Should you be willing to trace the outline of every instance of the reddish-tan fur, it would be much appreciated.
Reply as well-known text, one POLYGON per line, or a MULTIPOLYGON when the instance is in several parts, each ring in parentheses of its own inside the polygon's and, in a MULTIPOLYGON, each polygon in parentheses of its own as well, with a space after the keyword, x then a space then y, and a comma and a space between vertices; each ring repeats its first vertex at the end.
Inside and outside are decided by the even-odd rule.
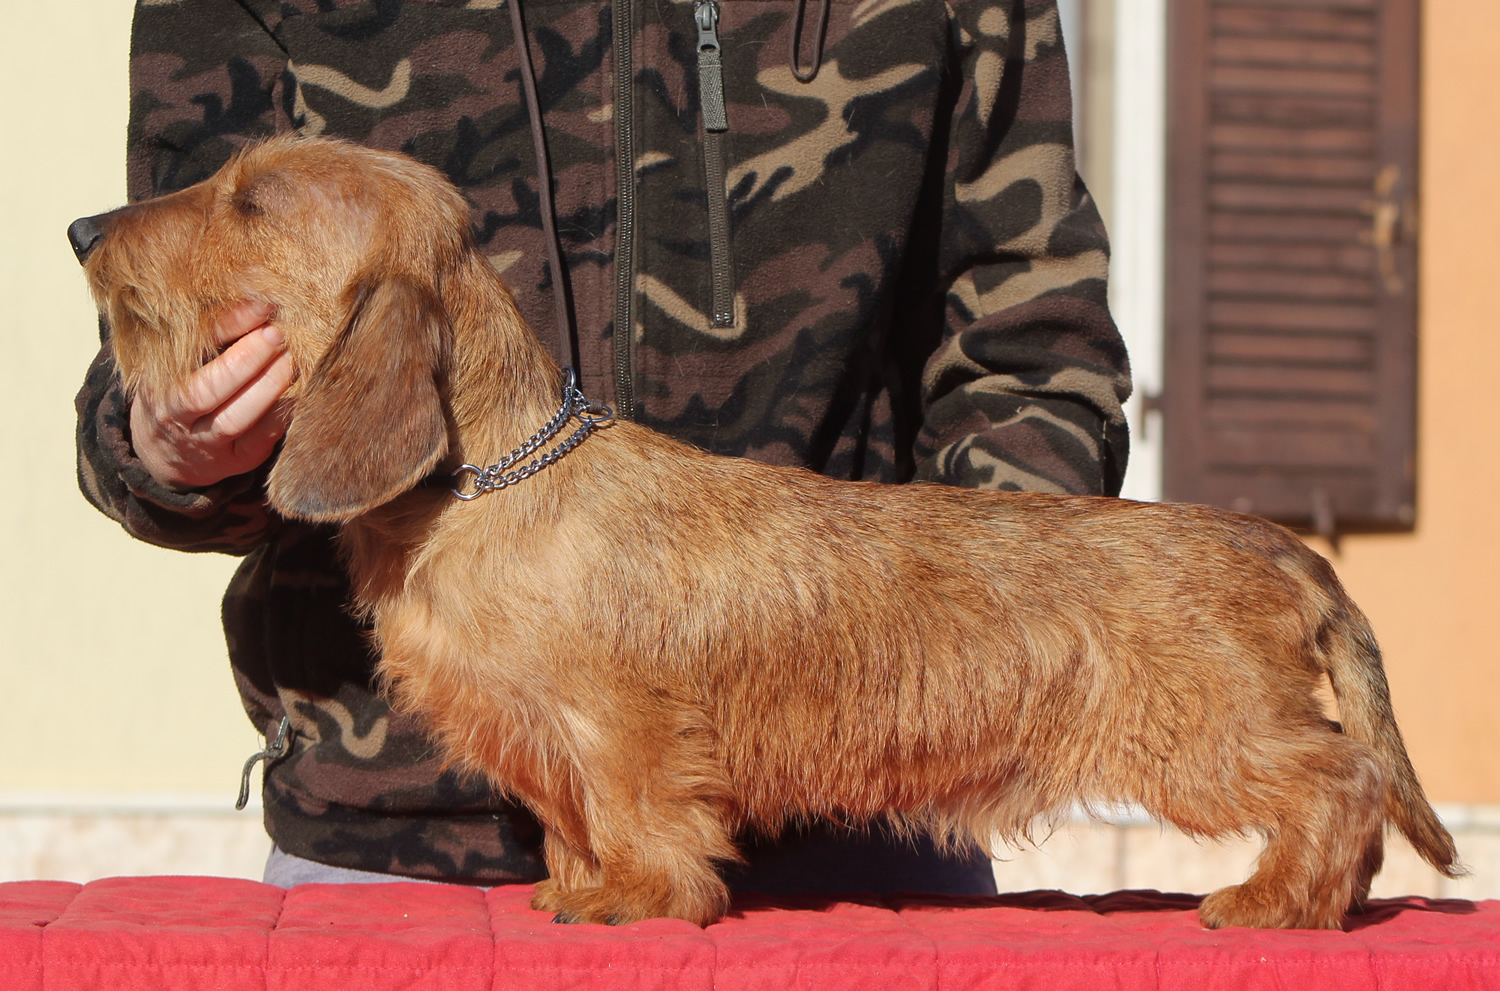
POLYGON ((359 607, 373 618, 392 697, 424 715, 451 758, 529 804, 546 826, 550 874, 534 903, 569 920, 618 922, 668 914, 707 924, 728 902, 717 866, 736 859, 735 834, 818 815, 861 824, 881 814, 959 844, 1018 836, 1080 804, 1135 803, 1195 836, 1261 831, 1268 844, 1250 880, 1208 896, 1199 913, 1206 926, 1334 927, 1366 896, 1389 821, 1442 873, 1455 873, 1455 849, 1421 792, 1395 726, 1377 649, 1367 623, 1324 561, 1279 526, 1207 508, 1093 498, 835 482, 811 473, 708 455, 627 421, 611 425, 526 482, 468 503, 414 483, 436 468, 493 463, 550 418, 560 395, 560 372, 521 321, 506 287, 470 243, 464 200, 436 173, 404 158, 332 141, 279 139, 251 148, 199 187, 120 211, 86 265, 128 388, 170 388, 212 353, 213 316, 242 298, 273 302, 300 376, 289 397, 295 415, 268 486, 270 503, 288 517, 339 522, 359 607), (1325 673, 1335 689, 1344 729, 1325 720, 1315 692, 1325 673))

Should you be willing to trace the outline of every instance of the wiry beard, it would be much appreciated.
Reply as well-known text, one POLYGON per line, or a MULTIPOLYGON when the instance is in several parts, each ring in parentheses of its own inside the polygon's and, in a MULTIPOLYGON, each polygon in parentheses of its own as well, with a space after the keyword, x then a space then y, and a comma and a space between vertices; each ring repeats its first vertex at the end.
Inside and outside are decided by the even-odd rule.
POLYGON ((142 389, 157 395, 181 386, 203 365, 217 355, 209 318, 202 306, 183 300, 147 299, 134 286, 134 279, 112 279, 107 257, 89 265, 98 309, 106 316, 112 348, 127 396, 135 397, 142 389))

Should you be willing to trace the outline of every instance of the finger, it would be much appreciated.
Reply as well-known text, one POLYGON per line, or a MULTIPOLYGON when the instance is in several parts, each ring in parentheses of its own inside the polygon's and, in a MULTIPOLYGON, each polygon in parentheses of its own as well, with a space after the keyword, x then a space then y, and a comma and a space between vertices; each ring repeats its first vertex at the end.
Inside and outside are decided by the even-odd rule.
POLYGON ((138 457, 153 463, 156 448, 162 444, 162 426, 160 417, 147 401, 147 395, 142 391, 132 397, 129 416, 131 435, 131 444, 138 457))
MULTIPOLYGON (((148 472, 169 489, 184 490, 198 484, 193 477, 194 464, 183 456, 184 450, 175 443, 166 426, 142 401, 142 395, 138 394, 132 402, 131 411, 132 448, 148 472)), ((176 436, 180 440, 182 436, 180 432, 176 436)))
POLYGON ((266 370, 274 362, 285 356, 284 341, 279 331, 270 325, 243 336, 216 358, 200 368, 192 375, 172 411, 177 418, 186 422, 192 422, 216 411, 266 370))
POLYGON ((247 300, 223 312, 216 318, 214 326, 214 339, 216 348, 222 348, 268 322, 274 314, 276 308, 267 302, 247 300))
POLYGON ((251 429, 233 442, 233 460, 245 470, 263 463, 271 453, 276 444, 285 433, 290 420, 290 413, 286 404, 276 404, 268 414, 257 421, 251 429))
POLYGON ((200 429, 206 426, 212 434, 225 438, 238 438, 247 435, 271 413, 294 378, 294 369, 290 357, 283 352, 257 374, 210 415, 208 424, 199 424, 200 429))

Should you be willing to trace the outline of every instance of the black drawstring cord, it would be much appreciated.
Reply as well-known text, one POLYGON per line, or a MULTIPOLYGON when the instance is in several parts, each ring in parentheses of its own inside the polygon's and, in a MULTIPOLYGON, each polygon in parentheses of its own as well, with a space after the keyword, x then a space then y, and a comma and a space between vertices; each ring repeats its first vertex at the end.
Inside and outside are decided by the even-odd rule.
POLYGON ((805 84, 814 81, 821 67, 825 39, 830 10, 831 0, 820 0, 819 17, 816 29, 812 62, 810 68, 805 72, 800 68, 801 38, 805 8, 807 0, 796 0, 795 9, 795 18, 789 44, 789 59, 791 71, 798 81, 805 84))
POLYGON ((557 328, 563 362, 581 369, 578 337, 568 305, 568 278, 562 259, 561 243, 556 228, 556 216, 552 190, 552 173, 536 88, 535 75, 519 0, 506 0, 508 6, 536 159, 542 227, 553 277, 553 288, 557 328))

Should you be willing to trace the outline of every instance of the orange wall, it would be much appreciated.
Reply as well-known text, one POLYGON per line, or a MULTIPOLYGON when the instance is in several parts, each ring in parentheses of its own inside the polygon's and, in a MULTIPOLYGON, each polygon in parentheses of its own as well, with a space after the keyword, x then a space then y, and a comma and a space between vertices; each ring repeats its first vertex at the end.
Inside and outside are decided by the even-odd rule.
POLYGON ((1424 6, 1422 125, 1419 454, 1419 520, 1414 535, 1347 537, 1335 562, 1350 591, 1370 615, 1385 650, 1395 704, 1414 761, 1433 800, 1500 804, 1500 527, 1500 320, 1500 98, 1500 63, 1493 46, 1500 33, 1500 4, 1493 0, 1428 0, 1424 6))

